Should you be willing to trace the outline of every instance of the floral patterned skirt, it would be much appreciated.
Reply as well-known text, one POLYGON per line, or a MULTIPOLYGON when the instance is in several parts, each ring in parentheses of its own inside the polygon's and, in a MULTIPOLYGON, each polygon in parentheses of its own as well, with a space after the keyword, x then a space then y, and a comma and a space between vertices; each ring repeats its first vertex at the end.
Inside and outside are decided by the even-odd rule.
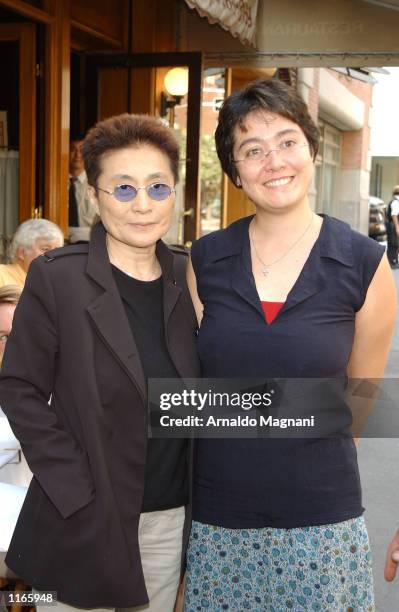
POLYGON ((269 528, 249 529, 231 529, 193 522, 187 558, 186 590, 184 612, 216 612, 225 610, 267 612, 293 611, 298 612, 326 611, 337 612, 370 612, 375 610, 374 603, 371 558, 368 536, 363 517, 359 517, 339 523, 312 527, 284 529, 269 528))

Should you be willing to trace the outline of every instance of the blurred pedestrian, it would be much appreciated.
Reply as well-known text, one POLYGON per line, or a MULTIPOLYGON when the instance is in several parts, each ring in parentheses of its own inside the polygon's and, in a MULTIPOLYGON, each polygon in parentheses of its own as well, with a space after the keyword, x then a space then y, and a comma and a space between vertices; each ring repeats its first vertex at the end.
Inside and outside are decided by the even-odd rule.
POLYGON ((396 185, 393 191, 393 198, 389 204, 387 210, 387 227, 388 249, 388 257, 391 267, 397 267, 398 265, 399 230, 399 185, 396 185))

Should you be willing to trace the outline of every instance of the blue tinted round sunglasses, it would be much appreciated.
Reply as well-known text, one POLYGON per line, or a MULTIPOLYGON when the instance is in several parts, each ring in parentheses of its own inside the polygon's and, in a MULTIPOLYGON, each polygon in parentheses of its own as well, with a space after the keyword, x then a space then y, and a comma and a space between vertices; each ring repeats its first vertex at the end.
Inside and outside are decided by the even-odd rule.
POLYGON ((112 192, 98 187, 97 189, 113 196, 117 200, 121 202, 128 202, 135 199, 140 189, 144 189, 149 197, 153 200, 158 201, 162 201, 168 198, 173 193, 175 193, 175 189, 164 183, 154 183, 143 187, 135 187, 129 184, 116 185, 112 192))

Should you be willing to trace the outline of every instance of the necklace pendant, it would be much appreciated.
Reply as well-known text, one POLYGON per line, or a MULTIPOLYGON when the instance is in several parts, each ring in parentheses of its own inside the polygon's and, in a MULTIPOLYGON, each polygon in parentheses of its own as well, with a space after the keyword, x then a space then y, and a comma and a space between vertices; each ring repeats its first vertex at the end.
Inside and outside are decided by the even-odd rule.
POLYGON ((262 264, 261 270, 262 274, 266 277, 269 274, 270 270, 269 266, 263 265, 262 264))

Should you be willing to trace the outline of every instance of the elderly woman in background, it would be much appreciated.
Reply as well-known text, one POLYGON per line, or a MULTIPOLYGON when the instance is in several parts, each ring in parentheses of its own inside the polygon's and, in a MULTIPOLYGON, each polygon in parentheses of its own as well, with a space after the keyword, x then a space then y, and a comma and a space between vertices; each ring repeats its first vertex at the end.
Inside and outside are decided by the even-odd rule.
MULTIPOLYGON (((343 221, 313 212, 307 195, 312 184, 319 133, 298 93, 279 80, 261 80, 233 94, 223 103, 215 136, 219 160, 233 184, 242 189, 255 206, 255 214, 194 242, 188 280, 201 325, 198 344, 204 378, 277 378, 302 379, 380 378, 383 374, 396 316, 396 289, 383 248, 374 241, 354 231, 343 221)), ((261 612, 328 610, 374 610, 370 547, 364 519, 355 443, 350 436, 328 438, 203 439, 197 442, 193 495, 193 525, 188 553, 185 610, 251 610, 261 612)), ((309 404, 315 415, 322 406, 309 404)))
MULTIPOLYGON (((16 285, 6 285, 0 288, 0 370, 2 364, 5 347, 11 332, 15 310, 21 295, 22 289, 16 285)), ((15 484, 26 486, 28 485, 32 476, 25 459, 22 454, 21 462, 8 465, 1 470, 0 475, 0 482, 8 482, 15 484)), ((15 438, 0 405, 0 451, 12 448, 19 448, 19 444, 15 438)))
POLYGON ((60 247, 64 244, 64 237, 60 228, 52 222, 45 219, 29 219, 21 224, 17 229, 12 239, 9 256, 11 263, 0 265, 0 287, 6 285, 15 284, 23 288, 26 278, 27 272, 31 263, 35 258, 49 250, 60 247))
POLYGON ((187 439, 148 439, 147 378, 196 377, 200 373, 195 343, 196 318, 185 282, 186 255, 173 253, 161 240, 171 225, 179 163, 179 148, 173 132, 156 119, 146 116, 123 115, 102 121, 88 133, 82 148, 92 201, 99 209, 101 220, 93 229, 89 245, 75 245, 46 253, 31 265, 6 351, 0 382, 0 402, 24 451, 34 476, 18 521, 6 560, 9 566, 38 592, 58 591, 58 611, 75 606, 96 609, 141 606, 152 612, 172 612, 180 577, 185 512, 189 498, 188 466, 191 459, 187 439))
POLYGON ((21 294, 21 288, 17 285, 6 285, 0 288, 0 368, 7 340, 11 332, 13 318, 15 309, 21 294))
MULTIPOLYGON (((3 357, 6 345, 11 332, 13 321, 14 313, 22 292, 21 286, 13 285, 6 285, 0 288, 0 370, 2 363, 3 357)), ((1 468, 0 473, 0 482, 4 482, 15 485, 28 486, 32 476, 23 454, 21 454, 21 461, 9 463, 1 468)), ((14 436, 7 420, 0 406, 0 452, 15 449, 20 449, 19 443, 14 436)), ((0 509, 2 505, 2 499, 0 494, 0 509)))

